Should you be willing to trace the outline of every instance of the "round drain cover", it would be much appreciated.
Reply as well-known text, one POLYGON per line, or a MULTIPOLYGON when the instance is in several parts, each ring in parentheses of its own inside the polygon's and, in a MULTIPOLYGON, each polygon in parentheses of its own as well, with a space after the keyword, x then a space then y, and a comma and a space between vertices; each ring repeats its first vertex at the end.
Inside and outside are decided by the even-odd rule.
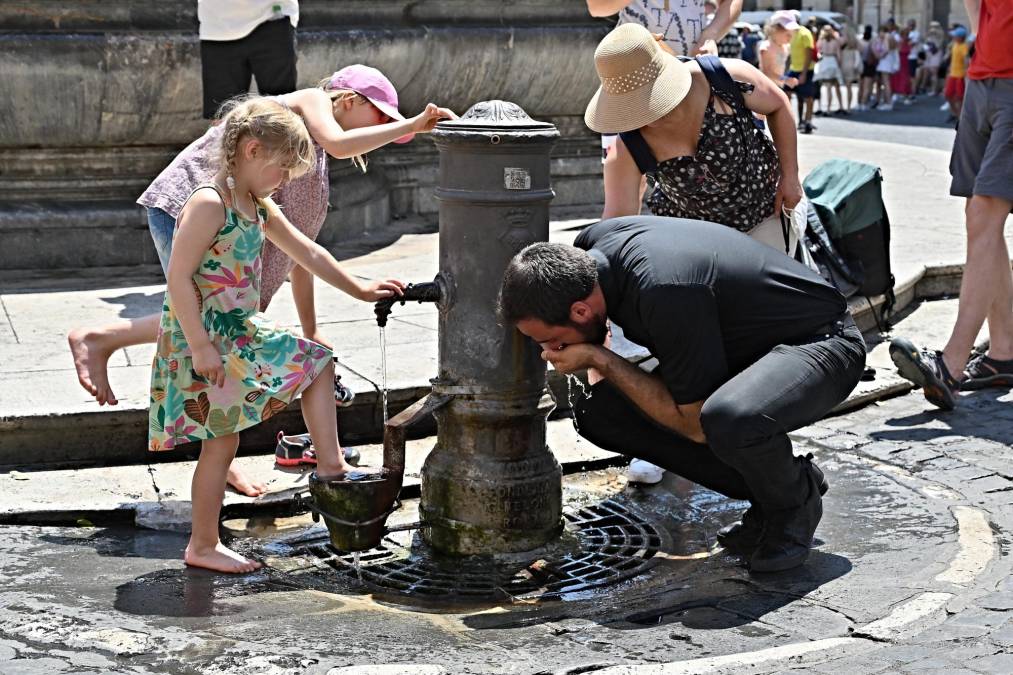
POLYGON ((669 547, 667 534, 615 500, 610 499, 594 504, 564 511, 565 531, 559 541, 533 553, 446 559, 432 555, 419 537, 403 532, 389 534, 377 548, 357 554, 341 552, 331 547, 325 536, 316 541, 302 544, 293 554, 312 560, 316 569, 329 568, 346 577, 357 578, 368 585, 417 596, 490 600, 537 599, 551 598, 621 581, 642 573, 652 565, 655 555, 669 547))

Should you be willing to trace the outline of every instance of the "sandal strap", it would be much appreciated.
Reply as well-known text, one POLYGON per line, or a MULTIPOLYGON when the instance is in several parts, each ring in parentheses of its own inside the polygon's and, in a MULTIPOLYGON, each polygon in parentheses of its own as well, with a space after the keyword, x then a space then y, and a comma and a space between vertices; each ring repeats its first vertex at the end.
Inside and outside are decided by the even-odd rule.
POLYGON ((938 351, 935 354, 936 365, 944 385, 950 389, 955 391, 960 389, 960 382, 951 375, 947 367, 943 358, 942 352, 938 351))
POLYGON ((995 375, 1004 374, 1013 374, 1013 359, 1009 360, 1001 360, 995 359, 984 354, 979 354, 968 362, 966 371, 971 377, 978 378, 990 377, 995 375))

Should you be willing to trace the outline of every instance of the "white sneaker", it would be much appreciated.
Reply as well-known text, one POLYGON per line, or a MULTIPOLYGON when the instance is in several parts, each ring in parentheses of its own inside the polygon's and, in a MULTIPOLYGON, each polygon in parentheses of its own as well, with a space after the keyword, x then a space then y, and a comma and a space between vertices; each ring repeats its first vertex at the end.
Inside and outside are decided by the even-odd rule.
POLYGON ((881 104, 875 108, 878 111, 892 111, 893 109, 893 105, 891 104, 881 104))
POLYGON ((665 470, 661 467, 655 465, 647 461, 639 459, 634 459, 629 466, 627 474, 627 478, 630 483, 649 484, 655 484, 660 482, 663 478, 665 470))
POLYGON ((943 103, 940 107, 940 111, 947 111, 950 109, 950 105, 948 101, 943 103))

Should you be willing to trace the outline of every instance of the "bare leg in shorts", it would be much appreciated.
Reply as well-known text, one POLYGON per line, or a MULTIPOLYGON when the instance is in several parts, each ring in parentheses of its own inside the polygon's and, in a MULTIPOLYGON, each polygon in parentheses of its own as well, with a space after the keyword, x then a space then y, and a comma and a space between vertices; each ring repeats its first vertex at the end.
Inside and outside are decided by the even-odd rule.
POLYGON ((1013 278, 1010 266, 1010 257, 1004 234, 1005 223, 1013 206, 1013 191, 1008 180, 1013 167, 1009 140, 1013 135, 1013 80, 997 78, 993 80, 969 81, 965 95, 966 109, 961 117, 951 167, 954 178, 952 193, 966 196, 967 255, 961 286, 957 320, 942 356, 951 374, 959 379, 966 364, 975 339, 986 318, 989 324, 990 346, 988 356, 1001 361, 1013 359, 1013 278))
POLYGON ((1010 257, 1004 234, 1005 222, 1013 205, 1009 200, 985 195, 973 195, 966 203, 967 252, 960 292, 957 321, 942 355, 947 367, 956 378, 963 371, 978 333, 987 317, 990 337, 989 357, 999 360, 1013 359, 1013 279, 1010 267, 1010 257))

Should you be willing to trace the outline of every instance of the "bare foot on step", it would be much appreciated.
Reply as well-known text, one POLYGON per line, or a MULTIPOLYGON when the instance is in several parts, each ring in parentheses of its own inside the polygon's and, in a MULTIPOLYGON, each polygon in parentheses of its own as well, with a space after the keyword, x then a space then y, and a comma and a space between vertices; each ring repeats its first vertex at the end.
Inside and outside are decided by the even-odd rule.
POLYGON ((237 492, 244 495, 252 497, 259 497, 266 493, 267 489, 266 484, 251 479, 233 462, 229 467, 227 475, 227 484, 237 492))
POLYGON ((357 468, 346 462, 343 457, 343 453, 339 448, 338 457, 338 461, 334 462, 325 461, 325 458, 318 456, 318 462, 316 472, 318 479, 322 481, 334 481, 343 480, 350 473, 363 471, 362 467, 357 468))
POLYGON ((233 551, 219 541, 215 547, 206 549, 196 548, 192 543, 185 549, 184 561, 188 566, 199 567, 225 573, 240 574, 254 571, 262 567, 261 563, 248 559, 233 551))
POLYGON ((85 329, 75 329, 68 334, 68 343, 72 353, 75 367, 81 386, 93 396, 100 405, 116 405, 118 401, 112 391, 108 380, 107 365, 111 352, 103 343, 98 335, 85 329))

